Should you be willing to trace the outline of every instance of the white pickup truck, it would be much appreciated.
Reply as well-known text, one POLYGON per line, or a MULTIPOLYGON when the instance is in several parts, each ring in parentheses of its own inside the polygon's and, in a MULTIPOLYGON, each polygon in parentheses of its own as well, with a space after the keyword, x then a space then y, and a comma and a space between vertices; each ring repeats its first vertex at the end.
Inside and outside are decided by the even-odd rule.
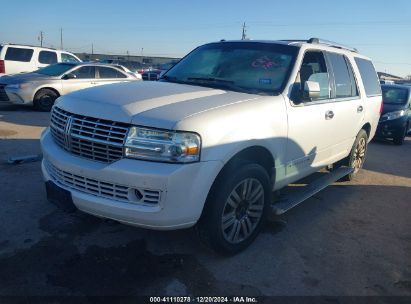
POLYGON ((266 217, 272 210, 282 213, 323 187, 324 183, 295 200, 285 203, 272 201, 272 193, 325 167, 334 168, 334 178, 328 179, 328 184, 342 177, 350 180, 363 165, 368 142, 374 137, 380 115, 382 102, 379 82, 372 62, 354 49, 313 38, 307 41, 223 41, 200 46, 187 55, 156 82, 130 82, 83 90, 60 97, 52 110, 50 127, 46 129, 41 138, 43 153, 42 170, 46 184, 48 199, 68 210, 78 209, 91 214, 129 224, 152 229, 178 229, 197 225, 201 237, 217 251, 232 253, 242 250, 255 239, 266 217))

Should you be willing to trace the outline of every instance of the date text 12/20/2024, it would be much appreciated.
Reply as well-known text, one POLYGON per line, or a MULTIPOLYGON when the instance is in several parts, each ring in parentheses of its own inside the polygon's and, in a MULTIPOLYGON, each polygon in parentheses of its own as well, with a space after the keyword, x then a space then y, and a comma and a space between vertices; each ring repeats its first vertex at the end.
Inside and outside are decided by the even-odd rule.
POLYGON ((180 297, 176 296, 170 297, 150 297, 150 303, 258 303, 257 298, 253 297, 240 296, 226 297, 215 297, 211 296, 199 297, 188 297, 184 296, 180 297))

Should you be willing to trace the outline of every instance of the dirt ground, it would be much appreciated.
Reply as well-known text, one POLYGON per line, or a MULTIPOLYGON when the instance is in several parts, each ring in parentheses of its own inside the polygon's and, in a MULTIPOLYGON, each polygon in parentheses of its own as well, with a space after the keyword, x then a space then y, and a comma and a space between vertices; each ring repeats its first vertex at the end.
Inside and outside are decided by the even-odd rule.
POLYGON ((150 231, 127 226, 81 213, 67 214, 47 202, 39 162, 12 165, 7 163, 9 157, 41 153, 38 138, 48 122, 48 113, 35 112, 27 108, 0 105, 0 295, 244 295, 250 296, 265 295, 368 295, 381 296, 398 295, 411 296, 411 137, 401 146, 396 146, 384 140, 370 143, 365 167, 355 182, 332 185, 283 216, 281 221, 267 223, 263 232, 247 250, 233 257, 218 256, 201 245, 192 229, 168 232, 150 231))

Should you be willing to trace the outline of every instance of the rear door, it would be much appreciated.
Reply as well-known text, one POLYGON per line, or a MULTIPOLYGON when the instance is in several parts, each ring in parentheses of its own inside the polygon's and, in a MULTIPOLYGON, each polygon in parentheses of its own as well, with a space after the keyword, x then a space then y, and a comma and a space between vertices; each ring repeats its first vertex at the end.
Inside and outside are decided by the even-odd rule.
POLYGON ((70 73, 76 78, 70 79, 63 79, 62 82, 63 94, 66 94, 75 91, 93 86, 96 79, 96 66, 81 66, 76 69, 70 73))
POLYGON ((6 74, 14 74, 33 71, 37 69, 33 55, 35 49, 31 48, 12 46, 3 46, 7 49, 4 51, 4 61, 6 74))
POLYGON ((97 78, 95 82, 96 85, 101 85, 120 82, 128 81, 130 80, 126 74, 114 68, 108 67, 98 66, 97 69, 97 78))
POLYGON ((363 125, 365 111, 363 101, 359 93, 357 82, 352 68, 352 64, 348 57, 340 53, 327 52, 327 57, 332 75, 332 88, 331 95, 334 105, 334 116, 333 120, 336 129, 333 135, 336 137, 336 142, 332 149, 331 153, 333 157, 332 162, 336 161, 346 156, 351 149, 357 134, 363 125))

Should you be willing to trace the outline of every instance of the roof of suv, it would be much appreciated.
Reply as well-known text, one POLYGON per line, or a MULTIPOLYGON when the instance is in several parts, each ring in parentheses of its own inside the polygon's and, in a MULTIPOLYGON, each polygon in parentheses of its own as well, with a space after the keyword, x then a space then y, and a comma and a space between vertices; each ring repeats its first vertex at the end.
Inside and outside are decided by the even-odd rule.
POLYGON ((71 52, 64 50, 54 48, 50 47, 39 46, 29 45, 20 44, 8 43, 0 43, 0 46, 6 46, 23 47, 28 47, 32 48, 45 49, 59 51, 68 53, 72 53, 71 52))
POLYGON ((342 50, 351 52, 358 53, 358 50, 355 48, 347 46, 334 42, 318 38, 311 38, 307 40, 296 39, 288 40, 228 40, 230 41, 223 40, 219 41, 222 42, 245 42, 268 43, 288 45, 292 45, 295 46, 300 47, 304 45, 315 45, 327 47, 336 48, 342 50))

